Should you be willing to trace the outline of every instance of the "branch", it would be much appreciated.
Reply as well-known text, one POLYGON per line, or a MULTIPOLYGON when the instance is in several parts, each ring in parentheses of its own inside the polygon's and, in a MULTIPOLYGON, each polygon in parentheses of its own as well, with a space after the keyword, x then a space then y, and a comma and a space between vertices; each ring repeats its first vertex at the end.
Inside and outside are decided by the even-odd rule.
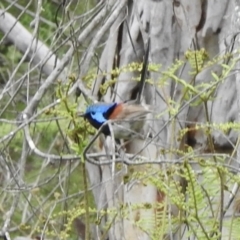
MULTIPOLYGON (((25 123, 24 132, 26 140, 27 141, 30 148, 35 154, 43 158, 54 160, 79 160, 80 158, 80 157, 75 155, 65 156, 60 156, 52 154, 48 154, 44 153, 37 148, 33 140, 30 135, 28 124, 26 124, 25 123)), ((26 123, 29 121, 27 114, 23 114, 23 119, 25 122, 26 123)))
MULTIPOLYGON (((5 10, 0 9, 0 29, 5 35, 1 41, 0 40, 0 44, 6 39, 14 44, 19 51, 24 54, 28 51, 28 58, 33 60, 33 64, 38 66, 47 76, 51 74, 55 67, 59 65, 60 62, 55 54, 41 41, 35 37, 14 17, 10 13, 3 11, 5 10)), ((60 77, 62 78, 65 76, 63 75, 60 77)))
POLYGON ((104 7, 96 16, 84 30, 82 31, 77 40, 76 46, 71 46, 70 48, 62 59, 58 66, 51 73, 43 84, 36 93, 27 106, 24 111, 27 115, 31 116, 37 107, 42 98, 51 85, 56 80, 63 70, 71 60, 74 54, 75 54, 76 48, 80 45, 90 36, 91 36, 92 32, 105 18, 108 11, 108 9, 109 5, 107 3, 104 7))
POLYGON ((108 19, 105 23, 97 33, 95 37, 93 39, 86 53, 83 57, 81 66, 82 70, 82 75, 85 75, 88 70, 89 66, 90 66, 90 62, 94 54, 95 50, 103 36, 104 36, 105 32, 107 32, 112 25, 118 17, 121 12, 126 5, 127 4, 127 0, 121 0, 117 5, 116 9, 113 11, 108 19))

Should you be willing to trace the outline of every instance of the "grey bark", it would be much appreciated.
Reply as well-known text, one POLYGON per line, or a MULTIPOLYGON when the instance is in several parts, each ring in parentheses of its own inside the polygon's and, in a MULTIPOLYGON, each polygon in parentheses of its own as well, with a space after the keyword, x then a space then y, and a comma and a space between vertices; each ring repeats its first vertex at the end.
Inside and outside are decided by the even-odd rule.
MULTIPOLYGON (((4 34, 6 39, 14 44, 18 50, 24 54, 27 53, 27 58, 33 60, 33 65, 37 67, 43 71, 41 72, 47 75, 47 76, 51 74, 54 69, 59 65, 59 60, 57 56, 51 51, 49 47, 45 45, 42 41, 39 40, 37 36, 33 36, 18 20, 9 13, 1 9, 0 10, 0 31, 4 34)), ((65 75, 63 70, 63 73, 59 76, 64 80, 66 77, 66 73, 65 75)))
MULTIPOLYGON (((148 35, 151 42, 150 63, 162 64, 164 70, 170 66, 176 58, 183 59, 185 51, 189 49, 196 49, 205 48, 209 55, 210 59, 220 54, 223 54, 229 51, 233 34, 231 13, 234 13, 235 1, 202 1, 198 0, 190 1, 186 0, 178 1, 139 1, 128 1, 128 17, 126 22, 124 22, 121 51, 116 53, 116 38, 109 37, 109 38, 103 53, 100 64, 109 71, 109 67, 113 66, 113 54, 111 59, 103 57, 112 52, 120 55, 120 67, 128 64, 132 62, 141 62, 143 57, 144 48, 148 35), (128 36, 126 23, 130 29, 131 40, 128 36)), ((163 147, 171 146, 174 148, 179 148, 179 142, 171 136, 176 135, 181 128, 185 128, 187 122, 196 122, 205 123, 206 120, 203 106, 190 107, 185 100, 180 107, 181 111, 176 118, 176 123, 173 128, 171 127, 172 119, 167 113, 162 115, 161 118, 154 121, 148 121, 153 136, 157 135, 155 144, 149 144, 152 148, 157 144, 163 147)), ((217 88, 213 101, 208 101, 208 108, 210 111, 210 121, 218 123, 223 123, 237 121, 238 116, 237 103, 237 96, 235 82, 236 74, 230 74, 217 88)), ((181 99, 182 95, 182 87, 169 79, 168 84, 161 87, 157 87, 157 82, 161 78, 161 74, 157 73, 151 73, 150 77, 154 82, 153 86, 147 85, 145 89, 144 96, 145 102, 156 107, 160 113, 164 112, 168 107, 168 100, 172 99, 178 103, 181 99)), ((131 79, 139 75, 134 72, 128 73, 120 73, 116 87, 115 101, 130 100, 137 83, 131 79)), ((219 130, 211 132, 215 145, 223 147, 233 146, 236 142, 238 135, 234 130, 226 134, 219 130)), ((110 239, 131 239, 135 238, 144 239, 151 239, 147 235, 135 228, 130 227, 131 223, 126 220, 124 225, 125 227, 124 236, 114 236, 110 235, 110 239)), ((206 82, 210 82, 212 77, 211 72, 213 71, 220 76, 222 69, 219 65, 215 65, 198 74, 195 78, 195 84, 206 82)), ((143 186, 138 186, 138 191, 132 190, 130 194, 125 188, 124 195, 124 201, 130 204, 136 202, 137 197, 142 202, 141 194, 147 194, 143 186)), ((199 131, 195 134, 196 148, 207 146, 206 145, 207 140, 204 134, 199 131)), ((189 74, 190 66, 185 65, 179 73, 179 77, 190 83, 193 79, 189 74)), ((129 152, 136 152, 136 150, 142 143, 140 139, 139 142, 131 143, 128 147, 129 152)), ((151 200, 148 202, 156 201, 156 189, 147 186, 148 194, 151 192, 151 200)), ((175 233, 169 233, 169 239, 179 239, 179 232, 175 233)), ((226 204, 230 194, 225 193, 223 204, 226 204)), ((108 101, 112 100, 112 96, 110 92, 104 99, 108 101)), ((100 86, 102 78, 98 78, 96 86, 100 86)), ((227 235, 227 230, 223 227, 221 230, 223 234, 227 235)), ((178 231, 187 233, 184 226, 178 231)), ((97 96, 98 88, 94 89, 95 96, 97 96)), ((109 30, 116 32, 116 26, 109 30)), ((232 204, 227 215, 231 214, 232 204)), ((187 239, 187 236, 183 235, 181 239, 187 239)), ((165 156, 169 161, 172 156, 165 156)), ((137 213, 143 217, 145 213, 137 213)), ((153 155, 158 151, 152 150, 153 155)), ((135 189, 137 185, 132 183, 135 189)))
MULTIPOLYGON (((231 0, 216 1, 212 0, 185 0, 175 1, 165 0, 159 1, 149 0, 121 1, 108 1, 89 25, 79 34, 77 41, 81 45, 86 39, 90 39, 89 51, 81 57, 81 70, 78 85, 82 92, 87 92, 81 79, 88 71, 94 52, 109 29, 109 35, 100 59, 98 76, 95 83, 91 98, 106 101, 106 102, 131 100, 138 83, 132 79, 139 76, 139 72, 122 72, 119 77, 114 89, 109 88, 105 96, 99 99, 99 88, 104 81, 112 79, 110 72, 115 66, 122 67, 133 62, 142 62, 147 41, 150 37, 150 63, 161 64, 164 71, 171 66, 175 59, 184 59, 185 52, 189 49, 193 50, 205 48, 211 58, 229 51, 234 41, 233 36, 239 29, 238 11, 234 8, 240 4, 231 0), (99 31, 94 39, 92 34, 101 23, 103 27, 99 31), (232 13, 236 13, 234 22, 235 26, 232 29, 232 13), (108 72, 106 76, 102 77, 101 72, 108 72)), ((137 139, 126 145, 126 152, 133 154, 137 152, 148 160, 173 161, 177 156, 173 154, 161 154, 159 149, 180 148, 180 144, 176 136, 181 129, 186 127, 188 122, 195 123, 206 123, 206 118, 203 106, 191 107, 188 101, 182 101, 182 95, 183 87, 169 78, 164 86, 159 86, 158 82, 164 75, 159 72, 151 72, 149 77, 154 83, 145 85, 143 101, 157 109, 158 118, 149 117, 144 130, 153 136, 154 141, 137 139), (166 110, 171 107, 170 100, 178 104, 180 112, 176 116, 172 116, 166 110)), ((130 210, 128 218, 119 219, 109 216, 102 220, 102 226, 96 227, 94 239, 100 239, 102 227, 109 221, 114 222, 108 233, 108 240, 123 239, 151 239, 150 235, 135 225, 137 219, 154 218, 154 209, 142 210, 132 210, 131 205, 147 203, 153 204, 159 201, 159 194, 156 187, 150 184, 146 185, 140 181, 134 181, 124 182, 124 177, 127 172, 128 167, 124 165, 118 170, 113 158, 113 164, 109 166, 95 166, 87 162, 87 166, 91 186, 101 186, 93 188, 93 194, 98 210, 115 208, 119 210, 122 203, 127 204, 130 210)), ((34 96, 24 111, 31 116, 51 84, 64 72, 74 53, 75 49, 72 45, 61 61, 57 60, 57 67, 54 66, 56 56, 41 42, 37 40, 9 15, 0 10, 0 30, 6 34, 6 38, 15 44, 20 51, 33 59, 33 63, 37 66, 43 66, 42 70, 48 77, 45 82, 34 96)), ((213 100, 207 102, 211 121, 216 123, 239 122, 239 75, 233 73, 218 85, 213 100)), ((187 63, 178 73, 178 77, 189 83, 197 84, 212 81, 211 71, 220 76, 222 69, 219 65, 214 65, 204 70, 195 77, 189 75, 190 67, 187 63)), ((215 144, 221 147, 235 146, 239 133, 232 130, 226 134, 219 130, 215 130, 211 133, 215 144)), ((232 190, 233 194, 224 193, 223 207, 227 206, 226 219, 233 214, 234 201, 229 203, 229 199, 238 195, 238 185, 235 185, 232 190)), ((170 231, 165 237, 169 239, 187 239, 187 227, 183 224, 176 232, 170 231)), ((194 136, 196 141, 195 150, 201 151, 206 145, 207 139, 205 134, 200 130, 194 136)), ((108 138, 102 152, 114 153, 111 139, 108 138)), ((157 171, 164 171, 167 166, 158 164, 150 166, 157 171)), ((171 214, 178 215, 178 210, 172 205, 168 203, 168 209, 171 214)), ((155 226, 153 222, 146 222, 144 225, 150 232, 154 230, 155 226)), ((133 166, 135 172, 144 172, 147 166, 133 166)), ((228 231, 224 224, 220 229, 224 235, 228 235, 228 231)), ((230 164, 238 168, 239 161, 230 164)), ((232 50, 236 49, 240 46, 236 44, 232 50)), ((197 172, 200 166, 194 166, 197 172)), ((219 201, 219 195, 215 198, 219 201)), ((235 70, 238 71, 238 65, 235 70)))

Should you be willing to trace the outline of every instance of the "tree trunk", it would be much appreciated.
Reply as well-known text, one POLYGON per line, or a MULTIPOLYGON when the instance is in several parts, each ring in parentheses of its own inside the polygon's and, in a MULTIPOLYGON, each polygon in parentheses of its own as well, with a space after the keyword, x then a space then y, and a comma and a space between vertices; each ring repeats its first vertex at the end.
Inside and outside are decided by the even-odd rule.
MULTIPOLYGON (((126 152, 134 154, 138 152, 148 160, 155 160, 174 163, 179 154, 172 153, 163 154, 159 149, 182 149, 182 143, 189 141, 195 142, 194 149, 203 153, 209 145, 208 135, 201 130, 194 131, 194 134, 189 134, 189 139, 184 138, 180 142, 177 136, 180 130, 196 124, 209 122, 222 123, 237 121, 238 116, 236 96, 235 74, 226 77, 217 87, 212 100, 207 101, 206 105, 202 104, 193 107, 184 99, 185 89, 181 83, 174 81, 169 75, 165 84, 159 84, 159 80, 165 77, 164 72, 178 59, 186 61, 178 71, 177 76, 193 86, 213 81, 212 71, 219 76, 224 73, 221 64, 214 64, 193 75, 189 74, 192 67, 186 59, 185 51, 205 49, 210 60, 219 55, 223 55, 233 50, 232 46, 233 34, 231 15, 234 11, 235 1, 216 1, 194 0, 168 1, 140 0, 136 1, 129 1, 110 30, 109 36, 101 58, 100 65, 103 71, 109 72, 115 67, 123 67, 134 62, 142 63, 148 37, 150 38, 150 54, 149 58, 151 64, 161 64, 161 71, 154 72, 150 70, 149 77, 153 83, 147 83, 144 90, 144 102, 151 104, 160 116, 153 120, 149 118, 147 124, 153 137, 151 141, 137 139, 127 144, 126 152), (175 106, 179 111, 176 116, 167 110, 175 106), (206 119, 206 108, 208 112, 210 117, 206 119)), ((119 176, 109 183, 108 189, 116 190, 111 194, 106 194, 107 202, 113 207, 119 208, 119 201, 129 207, 129 212, 123 219, 122 226, 116 219, 113 228, 116 232, 110 230, 109 239, 153 239, 153 235, 156 225, 156 208, 131 210, 131 206, 139 204, 147 204, 154 206, 157 202, 163 204, 162 211, 166 211, 176 216, 179 212, 176 207, 168 202, 168 196, 158 190, 156 185, 133 179, 125 183, 124 178, 130 167, 124 166, 120 172, 115 168, 115 174, 119 176), (116 202, 112 203, 112 196, 117 193, 116 191, 123 192, 115 197, 116 202)), ((104 97, 104 101, 124 101, 132 99, 138 83, 132 79, 139 77, 139 72, 121 72, 113 92, 109 89, 104 97)), ((225 147, 233 146, 236 142, 238 135, 236 131, 230 131, 226 134, 219 130, 213 130, 210 135, 215 146, 220 146, 222 152, 225 147)), ((229 198, 229 193, 223 190, 216 196, 217 201, 221 200, 219 217, 220 231, 224 236, 230 236, 222 225, 223 211, 227 205, 229 198)), ((171 231, 167 234, 169 239, 187 239, 188 233, 184 224, 176 231, 171 231)), ((94 95, 98 96, 99 86, 111 77, 109 74, 107 78, 99 77, 95 86, 94 95)), ((168 170, 169 165, 155 164, 150 167, 155 172, 168 170)), ((131 168, 133 172, 144 173, 149 165, 133 166, 131 168)), ((107 181, 111 175, 110 171, 102 176, 102 182, 107 181)), ((199 172, 199 164, 191 166, 199 172)), ((191 239, 196 239, 196 235, 192 235, 191 239)), ((166 173, 165 181, 169 180, 166 173)), ((229 64, 225 60, 221 60, 226 64, 229 64)), ((231 211, 231 206, 227 212, 231 211)), ((199 181, 202 179, 200 174, 199 181)))

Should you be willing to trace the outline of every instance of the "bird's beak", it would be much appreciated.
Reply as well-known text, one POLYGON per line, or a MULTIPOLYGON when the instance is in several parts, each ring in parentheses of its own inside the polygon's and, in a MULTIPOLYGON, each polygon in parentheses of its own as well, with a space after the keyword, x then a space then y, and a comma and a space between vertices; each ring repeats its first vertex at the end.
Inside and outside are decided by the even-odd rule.
POLYGON ((85 113, 77 113, 77 116, 80 117, 85 117, 85 113))

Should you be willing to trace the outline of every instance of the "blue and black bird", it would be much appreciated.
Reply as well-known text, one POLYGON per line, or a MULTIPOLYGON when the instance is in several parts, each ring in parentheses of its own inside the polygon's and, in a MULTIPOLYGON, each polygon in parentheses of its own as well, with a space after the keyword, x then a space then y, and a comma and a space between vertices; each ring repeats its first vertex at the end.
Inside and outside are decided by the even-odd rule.
POLYGON ((132 136, 140 132, 143 126, 143 121, 147 114, 151 112, 150 107, 146 105, 146 106, 142 105, 125 103, 119 103, 113 102, 115 103, 99 103, 88 106, 85 113, 80 115, 85 119, 89 121, 89 122, 94 128, 99 129, 103 124, 106 124, 101 128, 104 135, 110 135, 110 130, 108 124, 105 123, 111 119, 113 133, 115 138, 120 139, 127 139, 132 136))
MULTIPOLYGON (((118 103, 115 102, 111 103, 99 103, 88 106, 84 114, 80 115, 89 121, 91 125, 97 129, 101 129, 103 134, 110 135, 110 129, 108 124, 105 124, 111 119, 111 124, 114 136, 117 139, 128 139, 135 135, 140 133, 143 127, 145 118, 148 113, 153 112, 150 110, 150 106, 138 104, 131 104, 130 102, 118 103)), ((138 95, 136 99, 136 103, 140 103, 141 97, 143 93, 148 66, 148 60, 150 45, 150 39, 149 37, 147 44, 141 75, 138 91, 138 95)))

